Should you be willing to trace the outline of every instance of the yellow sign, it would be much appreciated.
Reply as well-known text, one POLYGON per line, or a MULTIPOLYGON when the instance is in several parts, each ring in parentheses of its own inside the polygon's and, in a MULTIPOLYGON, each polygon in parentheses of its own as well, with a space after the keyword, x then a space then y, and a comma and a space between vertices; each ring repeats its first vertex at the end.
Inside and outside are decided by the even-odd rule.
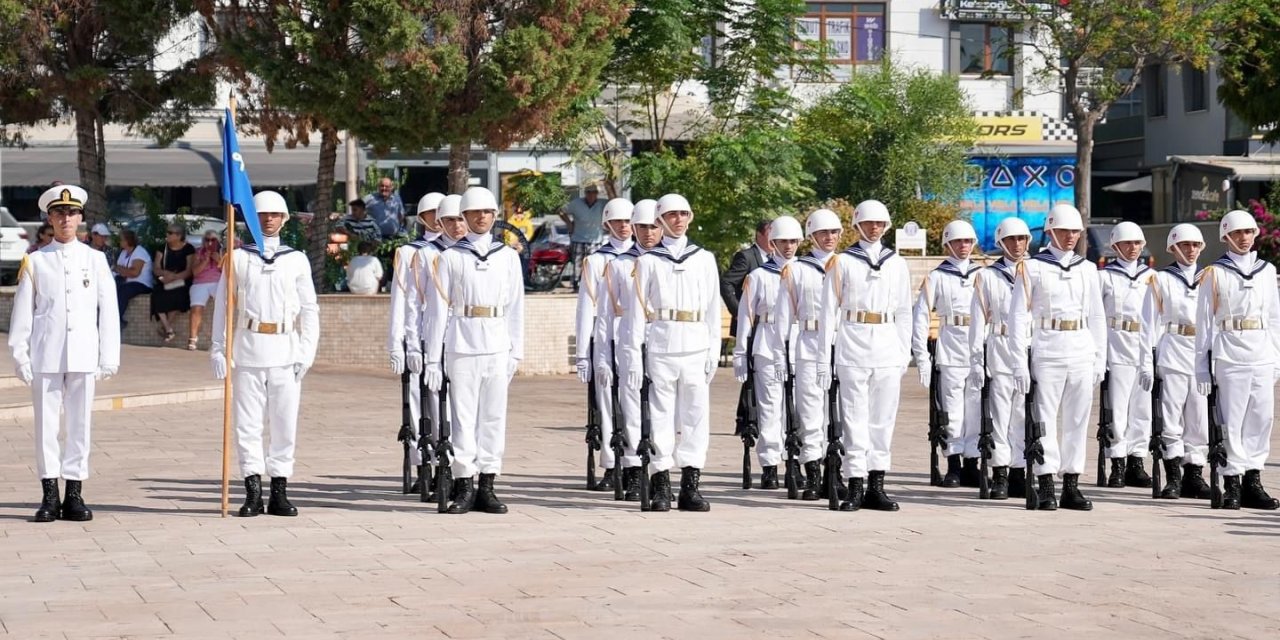
POLYGON ((1042 123, 1040 116, 974 116, 979 128, 976 142, 996 143, 1019 142, 1037 142, 1042 140, 1042 123))

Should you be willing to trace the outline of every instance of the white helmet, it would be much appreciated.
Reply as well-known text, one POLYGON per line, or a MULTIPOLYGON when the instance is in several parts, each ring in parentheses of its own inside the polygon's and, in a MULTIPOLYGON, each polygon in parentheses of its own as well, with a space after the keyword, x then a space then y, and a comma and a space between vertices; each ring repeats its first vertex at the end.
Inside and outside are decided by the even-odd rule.
POLYGON ((498 208, 495 197, 491 191, 484 187, 474 186, 467 189, 461 196, 460 210, 463 212, 479 210, 491 210, 496 212, 498 208))
POLYGON ((828 209, 818 209, 809 214, 806 220, 806 235, 811 235, 819 231, 828 230, 842 230, 842 224, 838 214, 828 209))
POLYGON ((416 212, 419 216, 425 212, 437 210, 441 202, 445 198, 444 194, 437 192, 430 192, 422 197, 418 202, 416 212))
POLYGON ((788 216, 780 216, 772 221, 769 230, 769 240, 802 240, 804 236, 800 224, 794 217, 788 216))
POLYGON ((1001 242, 1008 237, 1023 236, 1030 237, 1030 230, 1026 222, 1019 218, 1011 215, 1001 220, 996 227, 995 238, 997 243, 1001 242))
POLYGON ((452 194, 444 197, 437 208, 437 220, 442 220, 446 218, 461 218, 461 207, 462 195, 452 194))
POLYGON ((660 217, 666 213, 673 211, 688 211, 692 214, 692 209, 684 196, 677 194, 668 194, 663 196, 657 201, 656 210, 656 215, 660 217))
POLYGON ((1058 229, 1083 231, 1084 227, 1081 214, 1077 208, 1069 204, 1062 203, 1054 206, 1050 211, 1046 219, 1044 227, 1046 231, 1058 229))
POLYGON ((1135 223, 1128 221, 1124 221, 1115 225, 1112 230, 1110 238, 1110 244, 1114 245, 1120 242, 1127 241, 1136 241, 1145 244, 1146 240, 1142 229, 1135 223))
POLYGON ((1204 245, 1204 239, 1202 233, 1199 228, 1192 224, 1187 223, 1183 223, 1174 226, 1170 231, 1167 238, 1166 249, 1172 251, 1176 244, 1183 242, 1196 242, 1204 245))
POLYGON ((632 211, 630 220, 633 225, 656 225, 656 211, 657 201, 650 199, 644 199, 635 203, 632 211))
POLYGON ((892 226, 890 214, 886 206, 881 202, 877 200, 867 200, 858 204, 854 213, 854 219, 855 225, 859 225, 865 222, 882 222, 886 223, 885 231, 888 231, 892 226))
POLYGON ((82 209, 88 200, 88 194, 83 188, 73 185, 57 185, 46 190, 37 201, 43 219, 47 214, 49 208, 55 206, 69 206, 82 209))
POLYGON ((289 215, 289 210, 286 201, 281 194, 275 191, 265 190, 255 194, 253 198, 254 207, 258 213, 284 213, 287 221, 289 215))
POLYGON ((607 202, 603 211, 603 222, 606 223, 617 220, 623 220, 630 221, 634 207, 630 201, 624 198, 614 198, 607 202))
POLYGON ((1258 226, 1252 215, 1248 212, 1241 210, 1233 210, 1224 215, 1220 222, 1219 228, 1220 240, 1226 241, 1227 236, 1232 232, 1243 229, 1252 229, 1257 230, 1258 226))
POLYGON ((973 227, 969 222, 961 220, 953 220, 945 226, 942 235, 942 244, 946 245, 955 240, 968 239, 977 242, 977 236, 973 227))

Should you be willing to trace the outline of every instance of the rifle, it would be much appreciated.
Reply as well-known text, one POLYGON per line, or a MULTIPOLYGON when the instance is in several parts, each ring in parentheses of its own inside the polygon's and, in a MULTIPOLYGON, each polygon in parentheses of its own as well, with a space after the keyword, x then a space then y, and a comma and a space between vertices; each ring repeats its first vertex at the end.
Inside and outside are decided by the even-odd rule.
POLYGON ((743 489, 750 489, 752 485, 751 470, 751 455, 760 435, 759 430, 757 399, 754 388, 754 340, 757 333, 758 317, 752 324, 751 330, 747 338, 747 347, 746 356, 747 376, 746 381, 742 383, 736 414, 736 435, 740 436, 743 443, 742 484, 743 489))
POLYGON ((438 394, 439 436, 436 440, 436 454, 437 504, 439 514, 448 511, 448 503, 452 493, 452 477, 450 465, 450 459, 453 454, 453 449, 450 441, 451 433, 451 427, 447 404, 449 380, 442 367, 442 380, 440 390, 438 394))
MULTIPOLYGON (((1024 397, 1024 448, 1025 470, 1025 509, 1035 511, 1038 507, 1038 493, 1035 480, 1034 463, 1044 464, 1044 447, 1041 440, 1044 435, 1044 426, 1036 414, 1035 396, 1038 384, 1033 376, 1030 381, 1028 392, 1024 397)), ((1030 354, 1027 361, 1030 362, 1030 354)))
POLYGON ((403 452, 402 475, 402 494, 409 494, 412 483, 411 444, 413 437, 411 412, 410 403, 410 373, 407 368, 401 373, 402 407, 402 422, 397 435, 397 440, 402 444, 403 452))
POLYGON ((989 462, 994 453, 995 443, 993 438, 994 428, 992 413, 989 408, 991 379, 986 366, 987 348, 984 343, 984 372, 980 403, 981 427, 978 442, 981 472, 979 499, 989 499, 990 493, 988 474, 989 462))
POLYGON ((1158 499, 1161 494, 1161 466, 1165 452, 1165 446, 1162 438, 1165 425, 1165 421, 1162 411, 1163 383, 1162 377, 1158 373, 1158 356, 1157 349, 1153 349, 1152 417, 1152 434, 1149 447, 1153 458, 1152 471, 1152 499, 1158 499))
POLYGON ((1113 427, 1114 421, 1111 401, 1109 396, 1110 378, 1110 372, 1108 368, 1100 387, 1100 406, 1098 428, 1096 437, 1099 444, 1099 452, 1097 464, 1097 487, 1106 487, 1106 470, 1107 450, 1113 446, 1113 427))
POLYGON ((650 481, 649 464, 655 452, 652 443, 651 432, 650 389, 651 383, 646 371, 647 353, 647 347, 642 345, 642 353, 641 357, 643 377, 640 393, 640 439, 636 449, 641 464, 640 473, 640 507, 642 512, 647 512, 651 510, 650 481))
POLYGON ((1223 504, 1223 494, 1221 484, 1221 469, 1226 465, 1228 460, 1222 424, 1220 420, 1218 402, 1218 385, 1213 374, 1213 361, 1212 350, 1207 355, 1210 369, 1211 385, 1207 401, 1208 407, 1209 443, 1206 463, 1210 466, 1211 508, 1216 509, 1221 509, 1223 504))
POLYGON ((787 456, 785 478, 788 499, 796 500, 799 496, 801 477, 801 466, 798 458, 803 447, 803 443, 796 417, 794 394, 794 371, 790 363, 789 342, 784 342, 784 365, 787 369, 786 376, 784 380, 784 409, 786 413, 786 426, 785 447, 787 456))
POLYGON ((835 369, 835 346, 831 351, 831 382, 828 391, 828 444, 826 454, 826 477, 824 481, 827 487, 829 504, 829 510, 839 510, 839 495, 838 479, 843 458, 847 452, 841 440, 843 428, 843 420, 839 405, 839 383, 835 369))
POLYGON ((624 455, 625 441, 624 421, 621 408, 619 392, 619 380, 618 369, 616 365, 616 343, 611 342, 611 352, 615 354, 615 361, 613 369, 611 396, 611 408, 613 429, 610 443, 615 462, 615 473, 613 486, 615 502, 624 500, 623 465, 622 460, 624 455))
POLYGON ((949 421, 949 416, 943 405, 940 370, 937 365, 936 358, 937 338, 930 338, 927 342, 927 347, 931 362, 931 371, 929 391, 930 396, 928 437, 931 449, 930 458, 931 469, 930 476, 932 486, 941 486, 943 478, 939 466, 940 459, 939 450, 946 451, 947 429, 949 421))
MULTIPOLYGON (((602 448, 602 421, 594 386, 594 373, 593 370, 586 386, 587 392, 587 419, 585 441, 587 448, 587 490, 594 490, 596 485, 596 476, 595 453, 602 448)), ((594 342, 589 345, 589 357, 588 362, 594 362, 594 342)))
MULTIPOLYGON (((427 503, 429 499, 432 470, 429 460, 429 453, 434 445, 434 438, 430 415, 430 401, 429 390, 426 384, 425 376, 419 373, 419 388, 420 410, 418 448, 420 452, 422 461, 421 470, 419 475, 420 489, 420 502, 427 503)), ((426 353, 425 347, 422 353, 426 353)))

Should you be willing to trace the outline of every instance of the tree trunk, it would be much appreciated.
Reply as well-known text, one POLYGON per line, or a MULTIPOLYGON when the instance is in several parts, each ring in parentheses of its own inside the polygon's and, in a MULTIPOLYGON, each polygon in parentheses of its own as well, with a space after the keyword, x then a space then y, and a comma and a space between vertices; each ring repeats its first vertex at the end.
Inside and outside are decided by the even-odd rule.
POLYGON ((96 112, 85 108, 77 108, 74 112, 77 143, 77 162, 80 186, 88 193, 89 199, 85 207, 84 221, 90 225, 106 218, 105 159, 105 142, 103 138, 102 125, 96 112))
MULTIPOLYGON (((1078 119, 1077 134, 1075 194, 1075 205, 1080 212, 1085 227, 1089 227, 1091 216, 1091 171, 1094 135, 1094 128, 1096 121, 1094 114, 1090 113, 1078 119)), ((1088 248, 1088 234, 1083 234, 1076 252, 1080 255, 1085 255, 1088 248)))
POLYGON ((452 143, 450 147, 448 177, 448 187, 449 193, 460 194, 467 189, 470 176, 469 170, 470 152, 471 144, 469 140, 463 140, 452 143))
POLYGON ((333 209, 333 194, 337 149, 339 142, 337 130, 332 125, 322 125, 321 130, 321 142, 317 172, 317 188, 315 209, 313 219, 307 230, 307 251, 312 270, 313 281, 318 291, 325 292, 330 290, 325 274, 330 223, 329 219, 333 209))

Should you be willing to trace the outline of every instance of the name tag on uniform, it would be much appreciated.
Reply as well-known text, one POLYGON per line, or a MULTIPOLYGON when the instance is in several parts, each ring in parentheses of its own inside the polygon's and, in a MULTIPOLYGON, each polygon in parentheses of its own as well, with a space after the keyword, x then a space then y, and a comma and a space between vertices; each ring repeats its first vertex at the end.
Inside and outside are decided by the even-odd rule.
POLYGON ((687 265, 682 262, 680 263, 674 263, 672 266, 673 272, 678 273, 683 272, 687 270, 687 265))
POLYGON ((1248 279, 1242 280, 1241 289, 1252 289, 1254 284, 1252 280, 1248 279))
POLYGON ((476 271, 485 271, 489 270, 490 266, 487 261, 481 261, 477 260, 475 264, 476 271))
POLYGON ((273 261, 272 263, 268 263, 264 262, 262 268, 262 273, 272 273, 277 268, 273 261))
POLYGON ((1072 280, 1074 277, 1072 272, 1068 270, 1060 270, 1059 273, 1060 280, 1066 281, 1067 280, 1072 280))
POLYGON ((974 283, 966 278, 961 280, 961 284, 962 288, 972 288, 974 283))
POLYGON ((881 272, 878 270, 870 270, 868 274, 868 280, 879 280, 881 277, 881 272))

